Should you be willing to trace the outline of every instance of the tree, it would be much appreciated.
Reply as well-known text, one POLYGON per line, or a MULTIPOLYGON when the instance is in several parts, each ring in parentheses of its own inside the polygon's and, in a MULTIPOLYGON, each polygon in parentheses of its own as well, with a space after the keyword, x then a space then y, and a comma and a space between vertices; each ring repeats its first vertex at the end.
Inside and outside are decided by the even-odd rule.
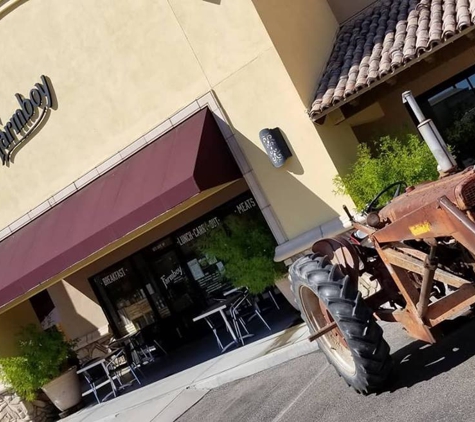
POLYGON ((285 265, 273 262, 275 241, 264 221, 260 218, 231 215, 224 218, 223 225, 204 236, 198 241, 198 248, 206 255, 215 257, 223 262, 225 267, 225 276, 237 287, 247 286, 252 294, 262 293, 267 287, 271 286, 286 273, 285 265))

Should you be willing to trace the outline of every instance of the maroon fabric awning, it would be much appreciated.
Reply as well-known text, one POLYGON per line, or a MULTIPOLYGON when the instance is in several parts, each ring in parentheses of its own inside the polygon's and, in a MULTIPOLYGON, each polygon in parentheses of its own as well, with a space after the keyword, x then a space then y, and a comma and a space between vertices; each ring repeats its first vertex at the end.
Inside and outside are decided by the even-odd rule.
POLYGON ((0 243, 0 307, 19 297, 94 253, 204 190, 238 179, 242 176, 210 111, 203 109, 163 136, 96 180, 0 243))

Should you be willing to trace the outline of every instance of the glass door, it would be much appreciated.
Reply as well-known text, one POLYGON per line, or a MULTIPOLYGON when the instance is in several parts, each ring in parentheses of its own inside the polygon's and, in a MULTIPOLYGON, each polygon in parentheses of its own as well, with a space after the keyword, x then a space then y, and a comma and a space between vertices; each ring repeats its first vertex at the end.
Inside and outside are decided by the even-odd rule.
POLYGON ((156 322, 156 317, 149 300, 148 286, 143 284, 133 269, 129 261, 125 260, 94 277, 94 283, 110 316, 121 335, 135 332, 146 326, 156 322))
POLYGON ((181 263, 175 250, 171 249, 149 257, 148 264, 152 272, 155 283, 166 297, 166 301, 173 315, 176 326, 176 330, 181 338, 184 334, 181 330, 193 327, 192 318, 198 314, 202 307, 201 302, 198 296, 194 283, 188 275, 186 267, 181 263))

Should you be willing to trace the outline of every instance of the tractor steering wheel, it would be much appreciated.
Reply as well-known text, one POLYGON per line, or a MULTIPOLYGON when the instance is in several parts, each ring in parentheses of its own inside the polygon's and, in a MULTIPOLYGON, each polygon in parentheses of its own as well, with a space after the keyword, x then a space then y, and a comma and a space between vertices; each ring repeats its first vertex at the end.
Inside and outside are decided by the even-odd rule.
POLYGON ((367 206, 365 210, 367 214, 368 213, 382 208, 376 208, 377 205, 382 196, 392 189, 396 187, 398 187, 397 188, 392 198, 393 199, 400 195, 402 190, 406 188, 407 186, 408 185, 404 182, 400 181, 390 185, 385 188, 379 193, 374 198, 367 206))

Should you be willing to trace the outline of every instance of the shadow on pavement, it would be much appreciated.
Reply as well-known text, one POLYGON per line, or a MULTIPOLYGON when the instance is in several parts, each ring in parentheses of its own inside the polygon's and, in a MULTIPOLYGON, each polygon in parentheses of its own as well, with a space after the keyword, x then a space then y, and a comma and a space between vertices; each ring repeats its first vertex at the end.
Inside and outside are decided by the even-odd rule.
POLYGON ((440 327, 443 336, 436 344, 432 345, 419 341, 415 341, 396 351, 392 356, 395 364, 391 380, 388 385, 386 391, 393 392, 403 388, 408 388, 421 382, 429 380, 456 367, 475 355, 475 319, 466 317, 460 317, 455 320, 442 323, 440 327))

